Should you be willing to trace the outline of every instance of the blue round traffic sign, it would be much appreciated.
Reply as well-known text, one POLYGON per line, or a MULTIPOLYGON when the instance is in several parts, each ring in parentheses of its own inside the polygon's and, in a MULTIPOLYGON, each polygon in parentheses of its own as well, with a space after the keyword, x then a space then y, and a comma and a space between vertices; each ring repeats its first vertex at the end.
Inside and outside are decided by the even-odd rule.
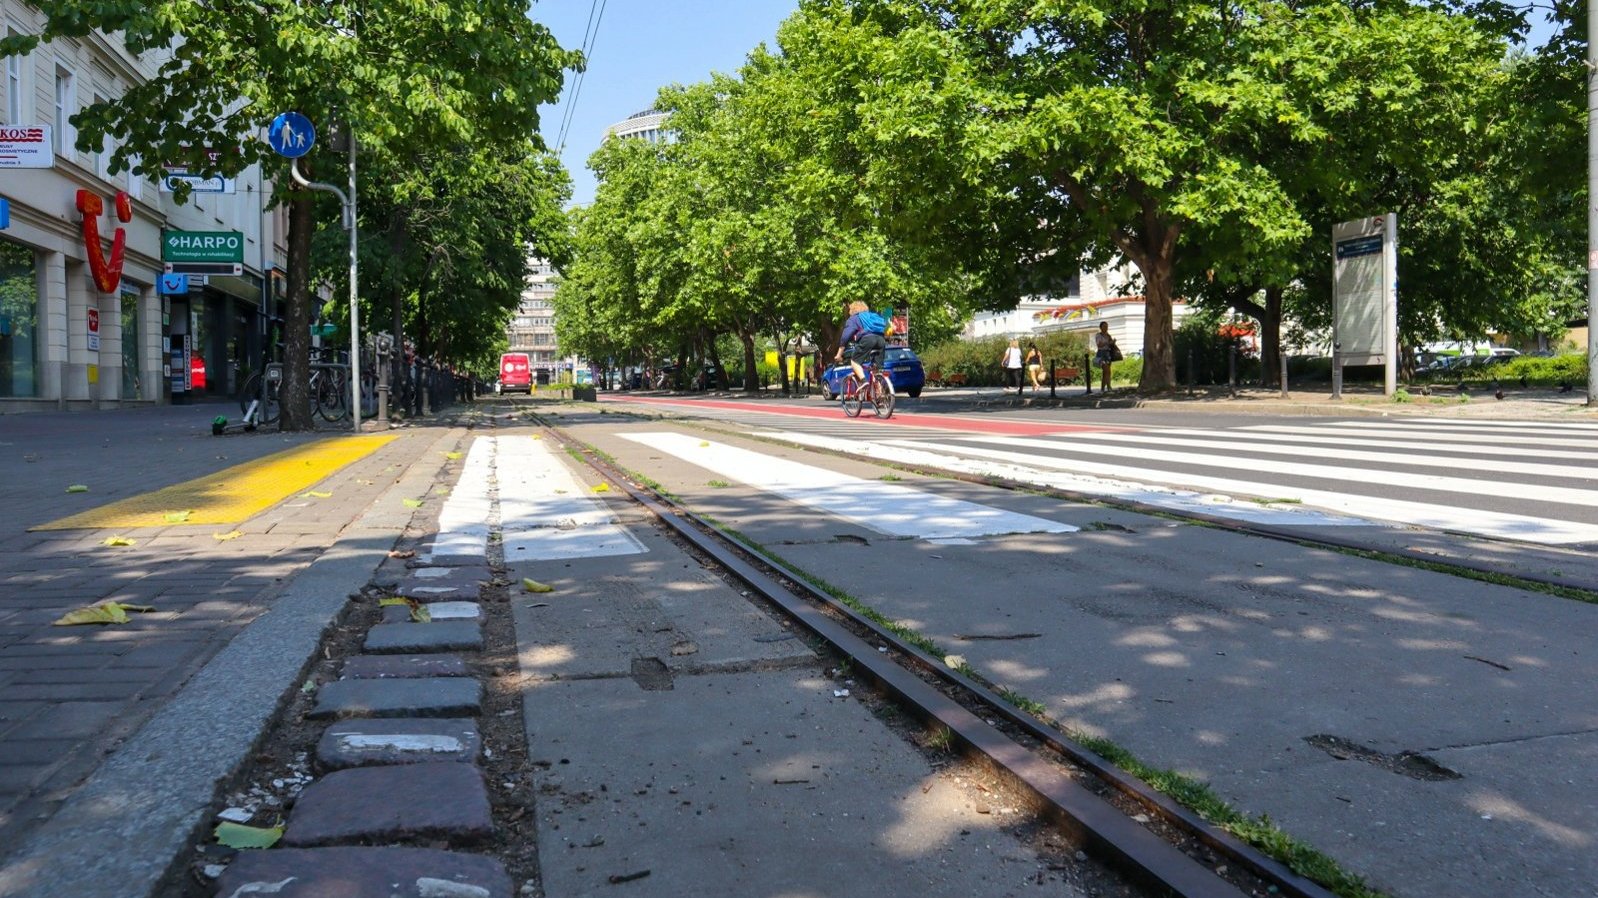
POLYGON ((288 158, 298 158, 309 152, 315 141, 315 129, 309 119, 297 112, 290 111, 279 114, 273 121, 268 130, 268 141, 276 153, 288 158))

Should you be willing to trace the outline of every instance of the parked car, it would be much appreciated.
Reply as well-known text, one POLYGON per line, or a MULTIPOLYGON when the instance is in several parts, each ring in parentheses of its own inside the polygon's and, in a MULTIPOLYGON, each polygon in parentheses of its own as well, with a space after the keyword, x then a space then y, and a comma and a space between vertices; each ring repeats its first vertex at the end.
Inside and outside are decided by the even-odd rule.
MULTIPOLYGON (((885 351, 884 364, 896 393, 904 393, 913 398, 919 397, 925 384, 925 372, 922 363, 912 350, 906 347, 890 346, 885 351)), ((846 362, 829 367, 822 376, 821 387, 823 398, 830 401, 840 398, 845 378, 850 374, 850 367, 846 362)))

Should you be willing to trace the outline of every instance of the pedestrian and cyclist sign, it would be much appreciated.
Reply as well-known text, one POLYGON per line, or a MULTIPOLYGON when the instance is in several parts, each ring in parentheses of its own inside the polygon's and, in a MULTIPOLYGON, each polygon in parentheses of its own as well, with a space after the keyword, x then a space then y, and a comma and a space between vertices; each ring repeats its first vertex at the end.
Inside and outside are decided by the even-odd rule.
POLYGON ((273 120, 268 130, 268 142, 276 153, 282 156, 293 159, 303 156, 313 147, 315 140, 315 129, 311 122, 303 115, 297 112, 290 111, 281 113, 273 120))

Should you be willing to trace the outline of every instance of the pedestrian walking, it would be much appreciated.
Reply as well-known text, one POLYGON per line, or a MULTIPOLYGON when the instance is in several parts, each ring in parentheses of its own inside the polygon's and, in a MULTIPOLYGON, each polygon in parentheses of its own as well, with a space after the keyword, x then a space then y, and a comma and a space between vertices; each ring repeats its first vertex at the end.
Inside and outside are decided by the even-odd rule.
POLYGON ((1035 392, 1041 389, 1040 377, 1043 360, 1040 352, 1035 343, 1029 343, 1024 359, 1026 371, 1032 387, 1035 392))
POLYGON ((1101 371, 1101 389, 1107 393, 1110 388, 1112 362, 1121 360, 1122 354, 1108 330, 1108 322, 1101 321, 1098 332, 1094 336, 1096 352, 1095 360, 1101 371))
POLYGON ((1005 386, 1007 390, 1012 387, 1019 393, 1022 387, 1021 375, 1023 367, 1023 356, 1017 340, 1011 338, 1002 358, 1002 364, 1005 376, 1005 386))

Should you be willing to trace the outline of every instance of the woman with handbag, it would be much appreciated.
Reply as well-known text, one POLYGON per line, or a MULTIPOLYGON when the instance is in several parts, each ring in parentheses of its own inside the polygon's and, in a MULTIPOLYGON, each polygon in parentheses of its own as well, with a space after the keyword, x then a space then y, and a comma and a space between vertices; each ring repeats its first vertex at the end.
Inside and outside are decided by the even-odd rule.
POLYGON ((1094 336, 1096 355, 1095 361, 1101 370, 1101 389, 1105 392, 1109 392, 1111 380, 1111 365, 1122 358, 1122 354, 1116 345, 1115 341, 1108 331, 1108 322, 1101 321, 1098 332, 1094 336))

